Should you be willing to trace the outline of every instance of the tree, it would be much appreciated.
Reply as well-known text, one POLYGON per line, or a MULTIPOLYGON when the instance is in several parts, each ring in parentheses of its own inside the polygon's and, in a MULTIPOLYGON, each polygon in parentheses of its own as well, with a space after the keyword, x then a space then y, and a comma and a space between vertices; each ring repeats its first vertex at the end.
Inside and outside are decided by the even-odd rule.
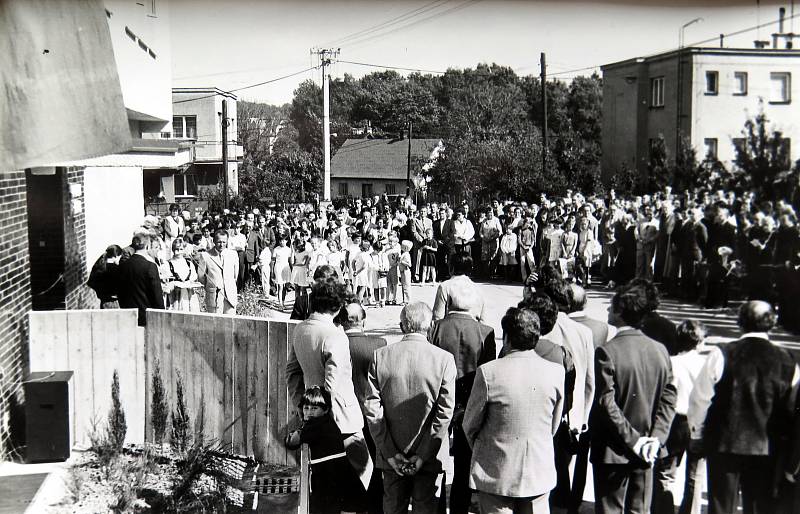
POLYGON ((742 132, 744 139, 735 145, 736 154, 735 163, 737 169, 733 176, 733 185, 744 190, 754 190, 761 199, 774 200, 784 198, 788 191, 781 191, 779 185, 783 178, 790 173, 791 164, 789 158, 788 140, 784 139, 782 132, 775 130, 769 126, 769 121, 763 109, 753 118, 747 120, 742 132))
POLYGON ((649 151, 649 156, 647 168, 647 174, 641 180, 637 188, 639 193, 648 193, 661 190, 667 185, 671 184, 671 171, 668 165, 668 156, 665 141, 663 135, 659 134, 658 138, 652 141, 649 151))
POLYGON ((270 154, 270 140, 278 133, 282 122, 288 119, 289 106, 285 105, 280 107, 256 102, 241 101, 237 103, 237 116, 238 142, 243 146, 245 154, 249 156, 254 163, 263 163, 270 154))

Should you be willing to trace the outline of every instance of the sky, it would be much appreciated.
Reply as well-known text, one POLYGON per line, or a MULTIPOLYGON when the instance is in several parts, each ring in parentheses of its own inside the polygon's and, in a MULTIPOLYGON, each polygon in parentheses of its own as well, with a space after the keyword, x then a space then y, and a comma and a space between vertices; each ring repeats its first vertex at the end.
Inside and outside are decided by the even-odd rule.
MULTIPOLYGON (((359 77, 387 66, 437 71, 453 68, 473 68, 480 63, 495 63, 514 68, 519 75, 539 74, 540 52, 546 52, 548 76, 566 81, 579 74, 591 74, 600 65, 677 48, 682 25, 698 17, 703 19, 684 28, 685 45, 714 38, 703 46, 719 46, 718 36, 778 20, 778 6, 785 5, 789 17, 792 5, 766 1, 718 0, 630 1, 462 0, 170 0, 170 12, 174 87, 215 86, 227 91, 297 73, 291 77, 237 92, 239 98, 279 105, 291 101, 294 89, 305 79, 321 80, 321 70, 304 71, 320 62, 311 52, 312 48, 340 48, 339 62, 330 67, 332 76, 341 77, 346 73, 359 77), (341 62, 348 61, 377 65, 372 67, 341 62)), ((725 47, 752 47, 755 38, 768 39, 777 24, 725 38, 725 47)), ((800 4, 795 19, 786 22, 786 31, 800 24, 800 4)))

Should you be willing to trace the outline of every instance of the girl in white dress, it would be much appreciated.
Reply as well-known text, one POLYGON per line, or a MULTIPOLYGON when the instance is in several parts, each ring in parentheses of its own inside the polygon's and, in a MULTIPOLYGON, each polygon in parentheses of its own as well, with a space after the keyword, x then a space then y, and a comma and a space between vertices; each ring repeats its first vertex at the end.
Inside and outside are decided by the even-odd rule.
POLYGON ((354 292, 356 291, 355 280, 355 268, 358 257, 361 252, 361 235, 355 232, 352 237, 352 243, 347 248, 345 252, 346 275, 345 278, 346 283, 349 284, 350 290, 354 292))
POLYGON ((372 276, 372 283, 374 294, 374 299, 379 307, 384 307, 386 298, 387 280, 389 269, 389 263, 386 254, 383 250, 382 245, 379 241, 375 241, 372 246, 373 251, 370 256, 371 259, 370 268, 372 276))
POLYGON ((335 269, 337 273, 340 282, 344 281, 343 280, 345 265, 345 257, 343 253, 339 248, 338 243, 334 240, 330 240, 327 244, 329 251, 326 257, 327 263, 335 269))
POLYGON ((272 254, 269 246, 265 245, 258 258, 258 263, 263 293, 266 297, 270 298, 270 281, 272 254))
POLYGON ((291 273, 290 258, 292 254, 292 249, 287 245, 288 241, 285 236, 280 236, 278 245, 273 252, 275 281, 278 296, 282 309, 284 306, 286 293, 285 284, 291 281, 291 273))
POLYGON ((189 312, 200 312, 199 300, 193 287, 185 287, 190 284, 183 284, 197 281, 197 271, 193 262, 187 258, 184 252, 185 242, 180 238, 175 238, 172 243, 172 257, 168 262, 168 266, 173 280, 171 293, 169 293, 170 301, 170 310, 189 312))
POLYGON ((295 296, 298 297, 306 294, 306 290, 309 285, 309 265, 311 258, 312 252, 303 239, 298 239, 295 243, 292 254, 292 260, 293 264, 291 280, 295 288, 295 296))
POLYGON ((367 241, 362 241, 361 246, 361 250, 354 262, 354 273, 353 284, 355 288, 357 297, 360 303, 364 305, 370 305, 368 299, 371 294, 372 287, 373 289, 371 267, 372 263, 371 252, 371 244, 367 241))

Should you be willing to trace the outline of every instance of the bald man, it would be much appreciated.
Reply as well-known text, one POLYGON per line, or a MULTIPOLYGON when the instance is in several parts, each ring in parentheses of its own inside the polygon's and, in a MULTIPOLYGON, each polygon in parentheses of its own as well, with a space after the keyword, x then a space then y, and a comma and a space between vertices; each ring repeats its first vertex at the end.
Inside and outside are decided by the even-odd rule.
POLYGON ((785 449, 781 442, 791 437, 790 422, 800 376, 800 370, 789 352, 771 342, 767 333, 776 325, 776 315, 771 305, 762 301, 749 301, 742 305, 739 312, 738 324, 743 333, 740 339, 712 349, 692 391, 688 415, 693 448, 703 450, 707 458, 710 514, 735 513, 740 486, 744 504, 744 514, 776 512, 773 494, 774 478, 779 453, 785 449))
POLYGON ((573 320, 585 326, 591 330, 593 342, 596 348, 612 338, 616 330, 611 331, 609 323, 588 316, 585 312, 585 308, 587 303, 587 297, 585 289, 579 285, 573 283, 569 285, 570 291, 570 308, 568 316, 573 320))

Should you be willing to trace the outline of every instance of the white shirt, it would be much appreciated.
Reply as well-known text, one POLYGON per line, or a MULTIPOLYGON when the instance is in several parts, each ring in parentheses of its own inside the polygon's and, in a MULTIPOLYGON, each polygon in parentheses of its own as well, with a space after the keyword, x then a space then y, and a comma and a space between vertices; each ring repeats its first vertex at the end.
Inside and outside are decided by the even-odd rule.
POLYGON ((697 379, 706 361, 706 354, 693 349, 670 358, 672 363, 673 377, 673 383, 676 387, 677 391, 675 410, 676 414, 687 415, 689 410, 689 400, 697 379))
POLYGON ((474 238, 475 234, 474 228, 472 224, 469 220, 465 219, 462 221, 454 220, 454 232, 455 242, 458 244, 465 244, 470 240, 474 238))
MULTIPOLYGON (((692 439, 702 439, 706 417, 709 408, 715 392, 715 386, 721 378, 724 371, 724 357, 722 351, 717 347, 713 347, 696 381, 695 386, 690 396, 687 417, 692 439)), ((740 339, 751 338, 758 338, 770 340, 766 332, 750 332, 742 335, 740 339)), ((794 396, 800 377, 800 368, 796 365, 791 384, 794 396)))

